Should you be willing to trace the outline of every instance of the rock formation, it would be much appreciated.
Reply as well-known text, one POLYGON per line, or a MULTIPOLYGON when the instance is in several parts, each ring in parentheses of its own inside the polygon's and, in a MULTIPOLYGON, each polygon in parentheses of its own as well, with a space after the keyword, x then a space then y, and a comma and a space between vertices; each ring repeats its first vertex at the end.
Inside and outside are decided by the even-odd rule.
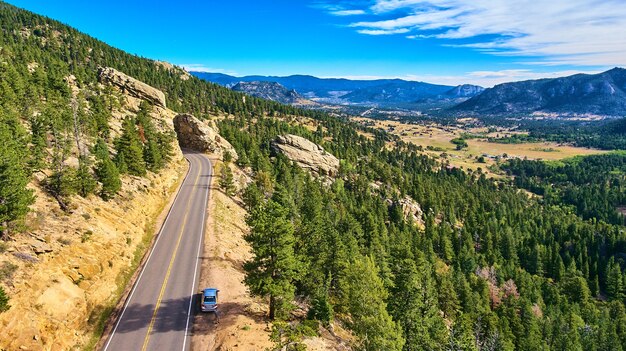
POLYGON ((401 209, 405 220, 412 220, 416 224, 422 227, 424 223, 423 220, 423 212, 419 203, 418 203, 412 198, 406 195, 404 198, 397 200, 394 204, 394 206, 399 206, 401 209))
POLYGON ((166 102, 164 93, 157 89, 151 86, 110 67, 100 67, 98 74, 100 83, 107 83, 118 87, 122 92, 134 97, 145 100, 151 103, 155 106, 163 108, 166 108, 166 102))
POLYGON ((302 137, 291 134, 278 136, 276 140, 272 142, 272 147, 275 151, 283 154, 302 168, 307 169, 318 175, 326 175, 333 176, 337 174, 339 167, 339 160, 334 156, 326 151, 320 146, 302 137))
POLYGON ((174 119, 174 128, 178 136, 179 143, 181 147, 203 152, 209 152, 217 154, 221 156, 228 151, 232 155, 234 160, 238 158, 236 152, 229 142, 220 136, 215 128, 210 126, 206 123, 189 114, 178 114, 174 119))

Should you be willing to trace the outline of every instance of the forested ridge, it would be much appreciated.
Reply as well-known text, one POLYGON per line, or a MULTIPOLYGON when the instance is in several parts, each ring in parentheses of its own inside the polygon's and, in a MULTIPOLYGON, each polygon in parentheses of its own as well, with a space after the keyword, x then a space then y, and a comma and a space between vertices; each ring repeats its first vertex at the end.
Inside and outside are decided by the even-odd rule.
POLYGON ((535 160, 512 159, 502 165, 502 168, 515 177, 515 184, 520 187, 542 196, 545 202, 551 204, 562 204, 574 206, 578 214, 587 219, 595 218, 610 223, 624 225, 624 216, 617 210, 626 204, 625 178, 626 166, 626 153, 621 151, 607 154, 573 158, 554 162, 546 162, 535 160))
MULTIPOLYGON (((168 136, 156 132, 147 117, 150 105, 124 122, 122 136, 112 141, 107 128, 111 105, 119 103, 112 92, 98 91, 83 97, 73 97, 64 78, 74 74, 78 86, 95 86, 98 66, 111 66, 166 92, 168 108, 205 117, 211 113, 226 113, 234 115, 219 122, 220 134, 236 148, 239 166, 248 170, 255 180, 241 194, 248 211, 249 236, 254 256, 245 266, 250 292, 270 300, 276 341, 295 347, 293 334, 302 333, 290 316, 295 298, 309 308, 305 327, 339 321, 350 328, 357 338, 355 348, 366 350, 621 350, 626 348, 625 268, 626 238, 623 227, 608 218, 589 219, 561 201, 549 202, 529 196, 513 185, 487 178, 480 171, 468 172, 443 165, 419 152, 418 148, 380 131, 368 130, 374 138, 363 137, 354 125, 318 112, 306 111, 244 96, 194 78, 181 79, 182 70, 161 69, 154 61, 129 55, 57 22, 1 3, 0 62, 0 94, 0 134, 5 141, 0 157, 0 222, 10 223, 24 215, 31 195, 24 187, 37 167, 57 166, 67 143, 73 143, 74 127, 79 120, 94 164, 70 170, 72 182, 67 188, 71 194, 59 193, 61 201, 81 192, 105 187, 100 174, 125 173, 141 175, 151 169, 158 172, 168 136), (298 134, 317 143, 342 160, 339 174, 332 182, 313 177, 271 150, 270 143, 278 134, 298 134), (423 226, 406 220, 396 200, 407 195, 419 203, 424 213, 423 226), (318 126, 315 132, 288 121, 295 115, 313 118, 318 126), (43 149, 58 149, 58 155, 37 158, 43 149), (95 188, 83 172, 100 180, 95 188), (147 136, 138 138, 139 130, 148 131, 147 136), (44 111, 40 120, 31 112, 44 111), (113 145, 114 155, 103 145, 113 145), (50 136, 58 131, 64 138, 50 136), (84 111, 75 105, 90 106, 84 111)), ((115 191, 99 194, 114 197, 115 191)))

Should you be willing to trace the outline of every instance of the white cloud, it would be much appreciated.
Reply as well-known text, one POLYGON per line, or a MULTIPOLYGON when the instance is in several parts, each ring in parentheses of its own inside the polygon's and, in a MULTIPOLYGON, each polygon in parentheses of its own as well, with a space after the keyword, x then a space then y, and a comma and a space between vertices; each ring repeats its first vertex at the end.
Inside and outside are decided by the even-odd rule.
POLYGON ((492 54, 537 57, 527 62, 545 64, 563 64, 585 66, 605 66, 626 65, 626 6, 623 0, 553 0, 549 1, 521 0, 375 0, 375 4, 360 10, 374 14, 374 20, 355 22, 349 25, 360 33, 369 35, 392 34, 407 34, 410 39, 438 38, 454 46, 463 46, 492 54))
POLYGON ((361 29, 356 31, 361 34, 372 35, 383 35, 400 34, 407 33, 411 30, 404 28, 400 28, 396 29, 361 29))
POLYGON ((363 10, 357 9, 355 10, 337 10, 329 12, 331 14, 337 16, 347 16, 362 15, 367 13, 363 10))
POLYGON ((179 66, 183 68, 187 71, 205 72, 216 73, 220 73, 234 76, 238 76, 238 73, 233 71, 219 68, 215 68, 204 65, 205 64, 191 63, 186 64, 182 63, 184 64, 177 64, 177 66, 179 66))

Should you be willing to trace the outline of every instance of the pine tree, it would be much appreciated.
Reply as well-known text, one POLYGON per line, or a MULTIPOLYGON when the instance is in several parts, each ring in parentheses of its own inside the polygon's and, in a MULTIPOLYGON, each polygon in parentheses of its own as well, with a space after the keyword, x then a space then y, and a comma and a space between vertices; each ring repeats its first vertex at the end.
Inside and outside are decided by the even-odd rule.
POLYGON ((398 351, 403 349, 404 341, 401 330, 392 319, 388 313, 386 304, 387 294, 382 280, 378 275, 376 265, 370 257, 362 257, 354 260, 347 268, 340 282, 340 287, 342 295, 342 303, 346 306, 351 318, 350 327, 360 339, 361 349, 368 351, 377 351, 381 350, 398 351))
POLYGON ((248 157, 246 151, 242 152, 237 161, 237 163, 240 167, 244 168, 250 166, 250 161, 248 157))
POLYGON ((9 299, 3 287, 0 286, 0 313, 7 311, 10 307, 9 303, 8 305, 9 299))
POLYGON ((108 146, 106 142, 103 138, 98 138, 95 144, 92 149, 92 153, 96 158, 98 160, 102 160, 106 159, 110 157, 109 150, 108 146))
POLYGON ((97 165, 96 172, 98 179, 101 183, 102 187, 100 191, 100 195, 104 200, 108 200, 114 197, 118 193, 121 188, 121 182, 119 172, 116 166, 113 161, 108 158, 100 160, 97 165))
POLYGON ((608 296, 615 299, 621 299, 624 297, 623 284, 622 274, 620 266, 618 262, 615 262, 613 258, 611 258, 607 266, 608 273, 607 276, 607 284, 606 282, 608 296))
POLYGON ((103 139, 99 138, 93 148, 93 152, 97 160, 95 171, 98 180, 102 185, 99 195, 105 200, 108 200, 112 198, 118 193, 121 188, 120 174, 115 164, 111 159, 109 155, 108 147, 103 139))
POLYGON ((232 161, 233 157, 230 151, 225 151, 223 154, 222 161, 225 163, 230 163, 232 161))
POLYGON ((90 163, 89 159, 85 156, 81 156, 79 160, 79 166, 76 172, 76 177, 75 182, 78 193, 83 197, 87 197, 88 195, 94 193, 97 186, 97 183, 91 171, 90 163))
POLYGON ((219 184, 222 189, 228 196, 232 196, 235 194, 235 190, 234 177, 231 169, 229 163, 224 163, 220 171, 220 179, 219 184))
POLYGON ((40 171, 46 167, 46 150, 47 146, 46 135, 46 124, 41 115, 31 119, 31 148, 29 166, 32 171, 40 171))
POLYGON ((0 148, 0 238, 6 233, 8 224, 23 217, 29 210, 29 205, 35 201, 31 190, 26 188, 30 178, 24 163, 23 146, 16 137, 15 132, 5 120, 0 119, 0 138, 3 144, 0 148))
POLYGON ((431 269, 428 264, 423 258, 419 256, 417 265, 410 259, 406 259, 399 263, 399 270, 395 276, 395 284, 391 291, 390 308, 395 321, 401 326, 405 340, 404 350, 408 351, 419 350, 443 350, 443 346, 447 344, 447 330, 443 319, 440 315, 437 298, 434 279, 432 277, 431 269))
POLYGON ((148 139, 144 146, 143 153, 143 157, 147 167, 150 171, 155 172, 159 171, 163 166, 163 161, 158 145, 156 141, 152 139, 148 139))
POLYGON ((286 317, 291 308, 295 290, 293 279, 296 275, 297 263, 294 256, 293 246, 294 242, 294 229, 292 224, 287 218, 287 211, 276 202, 270 199, 265 203, 253 209, 247 220, 251 232, 244 237, 252 248, 253 258, 243 265, 247 273, 245 282, 254 296, 269 297, 270 306, 269 315, 270 319, 286 317))
POLYGON ((115 160, 119 169, 136 176, 142 176, 146 174, 146 165, 143 157, 143 153, 141 141, 139 139, 139 135, 133 119, 128 117, 127 116, 122 125, 122 135, 117 139, 115 143, 117 154, 115 160))

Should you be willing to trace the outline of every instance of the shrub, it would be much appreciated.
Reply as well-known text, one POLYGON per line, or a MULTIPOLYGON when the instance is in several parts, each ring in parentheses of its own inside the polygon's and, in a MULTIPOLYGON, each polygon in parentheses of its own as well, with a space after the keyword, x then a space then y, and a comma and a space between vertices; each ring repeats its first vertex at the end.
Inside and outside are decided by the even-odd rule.
POLYGON ((10 307, 9 303, 8 305, 9 299, 9 298, 2 287, 0 287, 0 313, 3 312, 7 311, 10 307))

